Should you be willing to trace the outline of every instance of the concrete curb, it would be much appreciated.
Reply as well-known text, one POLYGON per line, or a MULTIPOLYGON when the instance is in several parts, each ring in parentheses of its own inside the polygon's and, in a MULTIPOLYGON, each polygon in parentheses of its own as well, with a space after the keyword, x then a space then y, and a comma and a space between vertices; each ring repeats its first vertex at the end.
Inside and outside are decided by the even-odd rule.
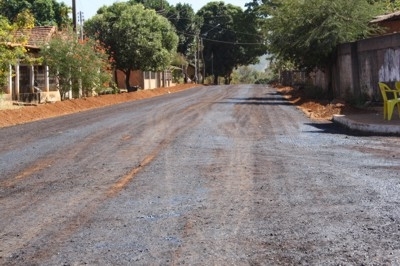
POLYGON ((351 130, 363 132, 371 134, 384 135, 396 135, 400 136, 400 125, 396 125, 388 124, 387 125, 383 124, 376 124, 365 122, 361 122, 351 118, 344 115, 334 115, 332 121, 335 123, 341 124, 343 126, 351 130))

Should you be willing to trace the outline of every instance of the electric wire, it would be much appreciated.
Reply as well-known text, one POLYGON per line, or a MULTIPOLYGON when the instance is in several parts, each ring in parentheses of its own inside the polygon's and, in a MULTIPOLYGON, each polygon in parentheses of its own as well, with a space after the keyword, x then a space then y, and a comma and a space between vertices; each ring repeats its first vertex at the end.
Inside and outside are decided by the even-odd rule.
MULTIPOLYGON (((260 42, 255 43, 251 43, 239 42, 226 41, 211 39, 202 37, 202 39, 210 42, 221 43, 227 44, 240 45, 266 45, 263 43, 258 43, 260 42)), ((196 34, 192 34, 180 31, 176 31, 179 33, 186 35, 186 36, 197 37, 197 35, 196 34)))

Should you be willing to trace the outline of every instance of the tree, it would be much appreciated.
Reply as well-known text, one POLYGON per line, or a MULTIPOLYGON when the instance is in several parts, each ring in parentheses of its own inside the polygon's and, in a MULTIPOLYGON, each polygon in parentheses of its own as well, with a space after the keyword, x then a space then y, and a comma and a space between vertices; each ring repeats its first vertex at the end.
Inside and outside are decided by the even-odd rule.
POLYGON ((56 36, 47 44, 41 48, 41 56, 43 56, 45 64, 49 66, 50 72, 58 78, 60 91, 62 99, 65 99, 66 94, 72 89, 76 93, 82 90, 83 94, 87 95, 95 89, 98 91, 107 86, 111 79, 110 69, 107 57, 99 45, 89 39, 82 41, 78 40, 75 33, 71 32, 65 32, 56 36))
POLYGON ((198 18, 190 5, 186 4, 182 4, 178 3, 169 13, 170 14, 168 18, 170 22, 174 25, 178 35, 179 39, 178 45, 177 52, 184 55, 184 56, 188 56, 191 52, 191 48, 195 45, 195 37, 199 30, 198 28, 200 24, 199 18, 198 18))
POLYGON ((17 32, 24 29, 28 29, 32 28, 34 23, 34 19, 28 11, 25 11, 17 15, 14 23, 10 24, 7 18, 0 16, 0 87, 4 87, 7 83, 7 79, 10 73, 10 65, 16 64, 19 59, 24 59, 28 60, 28 56, 24 47, 27 41, 27 36, 23 34, 17 34, 17 32))
POLYGON ((327 0, 312 0, 304 1, 280 0, 279 6, 273 10, 269 9, 267 11, 272 11, 270 16, 266 18, 265 31, 267 35, 268 47, 269 53, 273 54, 278 62, 289 62, 299 69, 305 70, 309 72, 318 68, 326 73, 328 80, 328 97, 333 98, 332 81, 332 68, 335 58, 336 48, 338 44, 354 41, 368 36, 377 31, 377 27, 368 23, 379 11, 380 4, 371 4, 364 0, 356 0, 352 1, 342 0, 331 1, 327 0))
POLYGON ((130 0, 129 3, 133 5, 136 4, 142 4, 146 9, 150 9, 155 10, 157 14, 161 15, 169 20, 174 27, 179 38, 177 52, 187 57, 193 53, 192 49, 195 44, 195 35, 199 32, 199 28, 200 22, 196 16, 192 8, 189 4, 183 4, 179 3, 175 6, 171 6, 167 1, 163 0, 130 0))
POLYGON ((225 83, 228 85, 233 69, 241 65, 246 65, 256 63, 259 56, 265 53, 265 48, 262 35, 258 31, 258 25, 253 14, 245 14, 241 8, 230 4, 225 5, 223 2, 210 2, 198 11, 197 15, 203 19, 204 23, 201 29, 200 34, 203 44, 203 54, 205 66, 205 75, 214 75, 214 83, 218 83, 218 77, 221 76, 225 78, 225 83))
POLYGON ((400 0, 381 0, 380 2, 382 3, 384 11, 387 12, 395 12, 400 10, 400 0))
POLYGON ((266 72, 257 71, 257 70, 250 66, 240 66, 235 70, 233 71, 232 78, 232 83, 237 84, 253 84, 257 82, 258 80, 267 78, 267 76, 266 72))
POLYGON ((281 0, 278 6, 274 9, 266 9, 270 16, 264 20, 266 21, 264 31, 267 35, 268 45, 268 51, 275 56, 279 60, 292 62, 296 67, 301 69, 312 70, 317 67, 323 70, 330 70, 337 45, 341 43, 350 42, 368 36, 377 29, 368 23, 377 13, 376 5, 371 5, 365 0, 338 0, 334 1, 326 0, 309 0, 305 1, 297 0, 281 0))
POLYGON ((157 14, 154 10, 146 9, 141 4, 135 5, 123 2, 119 2, 98 11, 97 15, 90 19, 85 24, 85 32, 90 36, 100 41, 104 45, 109 56, 113 61, 113 66, 125 73, 126 77, 125 83, 127 88, 131 86, 129 82, 131 70, 154 71, 160 71, 166 69, 170 63, 177 47, 178 38, 173 27, 167 19, 157 14))
MULTIPOLYGON (((194 55, 196 52, 197 44, 195 40, 199 32, 199 28, 201 24, 201 22, 195 13, 190 5, 178 3, 176 6, 171 6, 167 1, 163 0, 130 0, 129 2, 134 4, 139 3, 143 4, 147 9, 152 9, 169 20, 174 27, 179 38, 177 52, 185 57, 187 61, 192 62, 194 65, 195 61, 194 55)), ((174 73, 177 74, 176 67, 174 73)))
POLYGON ((23 11, 28 10, 32 13, 35 19, 35 26, 43 26, 56 25, 60 28, 64 27, 71 24, 71 19, 69 19, 68 14, 70 10, 64 3, 60 3, 55 0, 9 0, 5 1, 0 1, 0 14, 6 17, 11 23, 15 21, 18 14, 22 13, 23 11))
POLYGON ((400 10, 400 0, 367 0, 368 3, 372 5, 380 5, 381 7, 382 13, 390 13, 395 12, 400 10))
POLYGON ((252 1, 245 4, 247 14, 248 13, 252 13, 258 17, 266 18, 267 17, 272 13, 275 8, 279 7, 280 3, 280 0, 252 0, 252 1))
POLYGON ((167 15, 170 11, 172 7, 166 0, 130 0, 127 2, 131 5, 142 4, 146 9, 150 9, 155 10, 157 14, 160 14, 164 16, 164 17, 168 17, 168 15, 167 15))

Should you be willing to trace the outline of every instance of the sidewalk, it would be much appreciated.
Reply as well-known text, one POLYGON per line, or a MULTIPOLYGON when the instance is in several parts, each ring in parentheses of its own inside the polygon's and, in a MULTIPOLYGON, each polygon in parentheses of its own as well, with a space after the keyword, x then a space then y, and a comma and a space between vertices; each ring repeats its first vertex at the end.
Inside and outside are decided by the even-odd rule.
POLYGON ((361 112, 356 114, 338 115, 334 115, 332 122, 340 124, 352 130, 370 134, 373 135, 393 135, 400 136, 400 119, 397 110, 394 110, 391 121, 384 120, 383 116, 383 112, 382 107, 373 111, 367 110, 365 113, 361 112))

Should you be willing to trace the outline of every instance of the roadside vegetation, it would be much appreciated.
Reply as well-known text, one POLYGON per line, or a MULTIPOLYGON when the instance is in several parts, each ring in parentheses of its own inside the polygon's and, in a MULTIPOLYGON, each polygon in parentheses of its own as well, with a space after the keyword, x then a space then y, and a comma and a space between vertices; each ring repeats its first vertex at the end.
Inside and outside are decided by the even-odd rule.
POLYGON ((15 64, 18 60, 23 59, 29 61, 30 59, 24 46, 27 42, 27 37, 23 35, 17 35, 16 32, 25 29, 29 29, 33 27, 34 18, 29 12, 23 11, 16 16, 12 23, 5 17, 0 17, 0 88, 4 87, 7 83, 7 79, 10 71, 10 65, 15 64))
POLYGON ((85 31, 89 36, 103 44, 114 68, 122 71, 125 75, 125 80, 126 88, 130 87, 130 74, 132 70, 152 71, 156 72, 165 70, 169 66, 176 51, 178 42, 178 38, 173 27, 166 18, 157 14, 155 10, 147 9, 141 4, 133 4, 122 2, 116 2, 111 6, 102 8, 96 15, 85 23, 85 31))
POLYGON ((63 100, 72 91, 78 97, 87 96, 91 96, 94 92, 99 93, 103 90, 109 87, 109 83, 111 79, 110 66, 107 56, 103 48, 94 41, 88 38, 83 40, 77 39, 74 32, 65 30, 61 33, 58 33, 49 43, 42 47, 40 54, 44 62, 49 68, 50 73, 58 79, 60 93, 63 100))
POLYGON ((312 71, 317 68, 329 73, 337 44, 358 40, 379 32, 379 28, 369 23, 374 16, 398 10, 400 6, 400 0, 315 0, 303 1, 281 0, 250 0, 245 9, 218 1, 209 2, 196 13, 189 4, 177 4, 173 6, 164 0, 156 1, 131 0, 101 7, 94 16, 84 22, 84 40, 78 40, 78 34, 71 31, 70 7, 55 0, 11 0, 0 2, 0 36, 1 40, 0 73, 0 83, 5 85, 9 66, 20 60, 27 62, 44 62, 50 66, 53 72, 60 79, 60 88, 62 95, 66 95, 68 86, 72 86, 75 95, 89 95, 93 90, 100 91, 105 88, 113 87, 115 77, 112 73, 118 69, 126 74, 125 86, 129 88, 129 78, 132 70, 151 71, 172 70, 175 82, 185 82, 186 69, 193 69, 187 77, 199 83, 217 84, 244 83, 262 83, 276 81, 281 70, 293 70, 312 71), (15 30, 37 26, 47 26, 56 25, 63 33, 57 35, 52 42, 43 45, 41 58, 29 58, 27 51, 23 48, 26 41, 13 39, 15 30), (247 66, 258 63, 260 55, 271 54, 269 68, 257 71, 247 66))

